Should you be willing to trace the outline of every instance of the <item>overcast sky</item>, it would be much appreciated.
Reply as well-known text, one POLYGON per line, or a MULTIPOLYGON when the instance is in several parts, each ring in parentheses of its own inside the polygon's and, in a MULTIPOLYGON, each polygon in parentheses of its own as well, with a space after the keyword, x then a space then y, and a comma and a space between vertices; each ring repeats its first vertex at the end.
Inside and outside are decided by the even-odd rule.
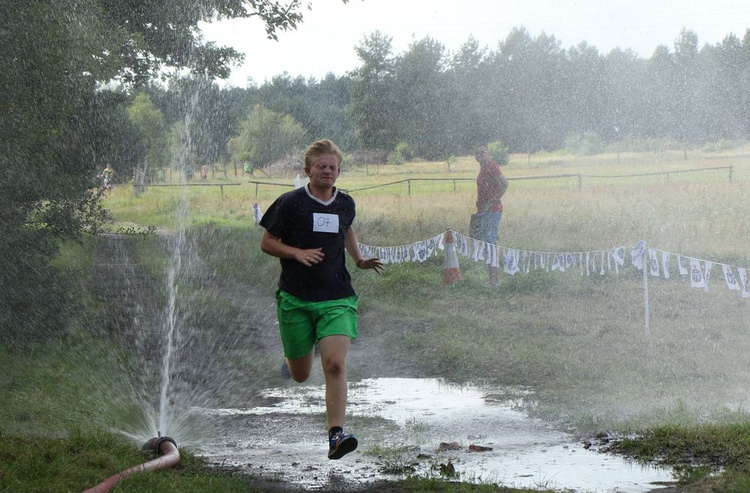
POLYGON ((513 28, 524 26, 534 38, 543 32, 556 38, 565 49, 585 40, 604 54, 617 47, 633 49, 641 57, 648 58, 659 44, 673 48, 673 44, 683 27, 697 33, 699 45, 720 43, 730 32, 742 39, 750 24, 750 3, 746 0, 352 0, 346 5, 340 0, 312 0, 312 11, 303 11, 304 19, 296 31, 278 32, 279 41, 267 40, 263 26, 258 20, 224 21, 202 26, 206 40, 233 47, 246 55, 244 65, 234 68, 228 84, 245 88, 249 76, 258 85, 283 72, 319 79, 331 72, 339 76, 360 66, 354 47, 367 36, 377 30, 391 37, 394 54, 402 54, 413 41, 429 36, 444 45, 449 52, 455 52, 473 35, 482 46, 494 50, 513 28))

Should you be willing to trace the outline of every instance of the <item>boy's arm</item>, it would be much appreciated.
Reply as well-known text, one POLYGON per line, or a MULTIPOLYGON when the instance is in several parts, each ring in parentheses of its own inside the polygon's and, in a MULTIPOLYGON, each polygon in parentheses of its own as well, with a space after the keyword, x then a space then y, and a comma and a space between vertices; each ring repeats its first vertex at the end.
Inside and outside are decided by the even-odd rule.
POLYGON ((266 230, 263 234, 260 247, 263 252, 274 257, 288 259, 293 259, 307 266, 316 264, 322 261, 324 256, 322 248, 312 249, 302 249, 285 244, 277 237, 273 235, 266 230))
POLYGON ((353 226, 350 226, 347 230, 345 236, 345 246, 347 251, 355 262, 358 268, 363 269, 374 269, 378 274, 382 274, 384 268, 382 263, 378 257, 367 259, 364 258, 361 253, 353 226))

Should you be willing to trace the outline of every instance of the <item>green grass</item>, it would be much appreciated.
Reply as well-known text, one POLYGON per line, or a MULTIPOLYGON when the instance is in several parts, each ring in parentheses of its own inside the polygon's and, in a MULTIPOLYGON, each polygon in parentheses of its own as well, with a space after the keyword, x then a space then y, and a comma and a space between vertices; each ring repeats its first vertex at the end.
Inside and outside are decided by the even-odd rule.
MULTIPOLYGON (((528 386, 536 393, 531 412, 575 425, 584 434, 608 429, 639 433, 644 437, 631 441, 638 457, 651 458, 671 453, 675 465, 685 453, 711 466, 719 457, 725 467, 720 492, 742 491, 750 476, 742 457, 747 455, 746 404, 750 370, 745 363, 750 346, 747 336, 748 301, 727 290, 716 270, 710 291, 691 289, 683 279, 650 280, 651 334, 644 335, 641 276, 630 267, 616 275, 581 277, 577 272, 504 275, 500 290, 484 289, 485 266, 459 257, 464 280, 446 287, 442 283, 442 255, 420 264, 387 265, 385 276, 350 269, 360 298, 362 335, 387 341, 391 359, 413 361, 427 373, 454 381, 528 386)), ((686 163, 681 154, 601 156, 578 158, 559 153, 535 156, 513 156, 504 171, 511 178, 569 173, 592 175, 632 174, 734 164, 732 184, 723 171, 612 179, 584 178, 581 190, 574 179, 513 180, 506 196, 499 245, 535 251, 586 251, 631 244, 644 238, 654 248, 748 268, 750 161, 740 152, 705 153, 694 151, 686 163)), ((131 443, 101 431, 113 420, 112 411, 120 396, 99 394, 98 369, 127 362, 127 354, 108 339, 104 317, 88 286, 96 237, 77 244, 65 244, 57 263, 63 273, 81 281, 74 295, 75 323, 54 338, 27 345, 22 352, 0 347, 0 390, 5 397, 0 415, 0 491, 78 491, 144 459, 131 443)), ((225 187, 223 199, 217 187, 152 187, 136 198, 131 187, 118 185, 104 202, 116 219, 110 228, 185 228, 189 243, 198 247, 209 268, 272 292, 279 263, 258 250, 262 230, 253 226, 251 205, 257 201, 265 209, 283 189, 251 185, 243 178, 243 185, 225 187), (177 214, 186 205, 187 215, 177 214)), ((353 193, 359 210, 355 227, 361 243, 388 246, 411 244, 451 229, 466 231, 475 196, 472 182, 419 182, 412 183, 411 194, 404 184, 353 193)), ((187 454, 179 470, 130 478, 116 491, 252 491, 246 477, 208 472, 201 460, 187 454)), ((478 167, 471 158, 456 158, 449 174, 446 163, 414 163, 344 171, 339 186, 354 189, 409 178, 475 178, 478 167)), ((136 235, 129 241, 136 265, 153 276, 161 275, 170 260, 159 250, 156 236, 136 235)), ((491 487, 414 479, 391 485, 395 491, 498 491, 491 487)), ((188 304, 202 298, 204 309, 223 311, 229 307, 186 286, 180 291, 188 304)), ((701 463, 685 469, 685 479, 704 477, 701 463)), ((396 457, 390 464, 396 469, 409 461, 396 457)), ((257 358, 255 365, 273 365, 272 360, 257 358)))

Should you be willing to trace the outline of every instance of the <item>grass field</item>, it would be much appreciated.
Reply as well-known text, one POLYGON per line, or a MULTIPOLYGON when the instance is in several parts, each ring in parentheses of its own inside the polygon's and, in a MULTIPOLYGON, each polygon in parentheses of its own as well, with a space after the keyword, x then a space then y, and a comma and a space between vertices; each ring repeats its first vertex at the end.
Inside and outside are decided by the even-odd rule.
MULTIPOLYGON (((749 236, 750 157, 741 149, 719 154, 692 152, 686 162, 681 152, 646 155, 605 155, 580 158, 562 154, 514 155, 503 171, 510 178, 499 242, 502 247, 543 252, 587 252, 626 246, 626 265, 619 274, 581 276, 576 272, 534 272, 503 277, 503 287, 497 291, 483 290, 485 266, 460 256, 464 281, 448 288, 441 284, 442 255, 424 263, 389 265, 385 277, 374 279, 367 275, 355 280, 363 298, 364 316, 387 317, 396 325, 418 320, 432 330, 403 334, 402 346, 428 366, 452 378, 532 385, 551 407, 545 411, 571 418, 578 425, 634 426, 657 423, 669 415, 692 422, 744 412, 750 399, 746 389, 750 374, 744 356, 750 348, 745 338, 750 301, 727 289, 716 266, 708 291, 693 288, 673 270, 671 279, 652 279, 649 283, 649 336, 644 333, 643 276, 630 265, 629 247, 642 239, 651 248, 733 266, 750 267, 749 236)), ((407 245, 450 230, 466 231, 475 198, 476 163, 469 156, 446 162, 415 163, 344 170, 336 185, 351 192, 358 204, 357 232, 361 243, 377 246, 407 245)), ((233 229, 250 229, 250 241, 259 241, 260 230, 252 226, 252 204, 257 201, 264 210, 285 187, 244 183, 224 188, 223 198, 216 187, 153 187, 137 198, 129 187, 119 186, 106 202, 120 223, 174 228, 175 209, 184 193, 189 202, 189 222, 224 238, 226 246, 209 246, 215 267, 251 279, 259 274, 275 277, 275 262, 255 250, 230 247, 233 229)), ((292 184, 292 176, 269 177, 257 181, 292 184)))
MULTIPOLYGON (((500 289, 485 289, 486 267, 460 256, 463 281, 447 286, 442 283, 443 258, 441 254, 421 264, 389 264, 383 277, 351 270, 361 300, 362 336, 386 341, 389 362, 411 361, 429 374, 458 382, 470 381, 529 386, 536 397, 529 411, 573 426, 583 434, 606 430, 640 431, 669 426, 729 425, 746 422, 750 403, 749 327, 750 301, 727 289, 716 267, 708 291, 692 288, 673 271, 671 279, 648 280, 649 334, 645 333, 643 276, 628 263, 619 274, 582 276, 576 271, 503 275, 500 289)), ((685 162, 682 153, 579 157, 558 153, 513 156, 503 172, 510 178, 498 243, 503 247, 544 252, 584 252, 627 246, 644 239, 649 247, 715 262, 750 268, 750 202, 750 157, 740 149, 713 154, 694 151, 685 162)), ((241 182, 235 186, 154 187, 136 197, 131 185, 118 185, 104 201, 116 221, 108 229, 177 228, 179 207, 187 203, 186 229, 212 268, 272 292, 278 269, 277 261, 259 252, 261 229, 253 226, 252 206, 255 201, 265 210, 274 198, 290 187, 250 184, 246 175, 211 183, 241 182)), ((466 232, 474 201, 477 164, 469 156, 443 162, 345 169, 336 185, 351 192, 357 203, 356 229, 360 242, 376 246, 408 245, 451 229, 466 232)), ((15 456, 6 436, 87 428, 86 419, 100 411, 86 399, 85 389, 60 376, 73 371, 92 372, 104 362, 94 359, 73 367, 65 359, 64 348, 101 344, 79 334, 66 339, 54 352, 42 346, 22 356, 0 351, 0 365, 6 376, 0 382, 14 397, 0 414, 4 421, 2 457, 15 456)), ((69 246, 60 264, 74 275, 86 276, 91 245, 69 246)), ((230 491, 219 489, 189 489, 183 476, 153 487, 153 491, 230 491)), ((20 467, 0 469, 0 491, 22 491, 11 487, 13 477, 25 474, 20 467)), ((137 261, 158 272, 161 260, 144 247, 137 261)), ((83 480, 90 483, 100 469, 109 470, 100 459, 85 459, 90 467, 83 480)), ((291 185, 293 176, 255 176, 254 180, 291 185)), ((69 442, 80 449, 96 448, 101 436, 69 442)), ((92 302, 84 326, 100 315, 92 302)), ((369 377, 352 361, 352 378, 369 377)), ((62 468, 78 467, 76 460, 62 468)), ((250 491, 234 485, 232 491, 250 491)))

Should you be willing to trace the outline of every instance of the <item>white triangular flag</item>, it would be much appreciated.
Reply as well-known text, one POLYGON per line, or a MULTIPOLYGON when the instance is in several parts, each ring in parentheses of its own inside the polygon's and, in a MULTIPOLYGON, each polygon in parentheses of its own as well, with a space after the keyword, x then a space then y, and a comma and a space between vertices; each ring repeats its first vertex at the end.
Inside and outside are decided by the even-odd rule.
POLYGON ((662 270, 663 276, 666 280, 670 278, 669 266, 670 254, 667 252, 663 251, 662 254, 662 270))
POLYGON ((381 247, 381 252, 382 258, 384 258, 385 259, 383 263, 391 263, 392 261, 390 255, 390 249, 385 247, 381 247))
POLYGON ((481 260, 485 260, 485 259, 484 255, 488 245, 487 243, 483 241, 479 241, 479 247, 478 256, 474 259, 478 261, 481 260))
POLYGON ((495 268, 499 268, 499 248, 494 244, 491 245, 491 250, 492 256, 490 265, 495 268))
POLYGON ((518 262, 519 250, 506 249, 504 257, 504 271, 509 274, 514 275, 519 269, 518 262))
POLYGON ((625 258, 625 246, 621 246, 614 250, 613 254, 613 258, 616 264, 617 265, 621 267, 624 266, 625 258))
POLYGON ((703 272, 701 268, 699 260, 691 258, 689 259, 690 271, 690 283, 691 287, 698 288, 705 288, 706 285, 703 272))
POLYGON ((713 267, 713 262, 709 261, 704 261, 704 273, 705 291, 708 291, 709 287, 710 280, 712 267, 713 267))
POLYGON ((554 253, 552 259, 552 263, 551 270, 554 271, 559 270, 561 269, 560 260, 560 256, 556 253, 554 253))
POLYGON ((414 253, 415 251, 415 259, 420 263, 424 262, 427 258, 427 251, 425 243, 422 241, 415 243, 414 253))
POLYGON ((742 297, 745 298, 750 297, 750 282, 748 282, 748 277, 747 272, 745 268, 737 267, 738 271, 740 280, 742 285, 742 297))
POLYGON ((634 245, 631 250, 631 262, 638 270, 642 270, 644 267, 645 242, 646 241, 642 240, 634 245))
POLYGON ((461 252, 464 257, 469 257, 470 255, 469 237, 465 236, 466 235, 461 235, 462 240, 461 252))
POLYGON ((659 268, 659 264, 657 258, 657 254, 655 249, 648 249, 649 265, 649 272, 651 276, 656 277, 660 276, 659 268))
POLYGON ((428 257, 432 255, 436 252, 437 244, 437 237, 431 237, 427 242, 427 255, 428 257))
POLYGON ((679 274, 682 275, 686 275, 688 274, 688 270, 686 266, 686 259, 683 255, 679 255, 677 256, 678 262, 678 266, 679 274))
POLYGON ((723 273, 728 289, 733 290, 739 290, 741 289, 737 279, 734 275, 732 270, 730 266, 726 264, 722 264, 722 269, 723 273))

